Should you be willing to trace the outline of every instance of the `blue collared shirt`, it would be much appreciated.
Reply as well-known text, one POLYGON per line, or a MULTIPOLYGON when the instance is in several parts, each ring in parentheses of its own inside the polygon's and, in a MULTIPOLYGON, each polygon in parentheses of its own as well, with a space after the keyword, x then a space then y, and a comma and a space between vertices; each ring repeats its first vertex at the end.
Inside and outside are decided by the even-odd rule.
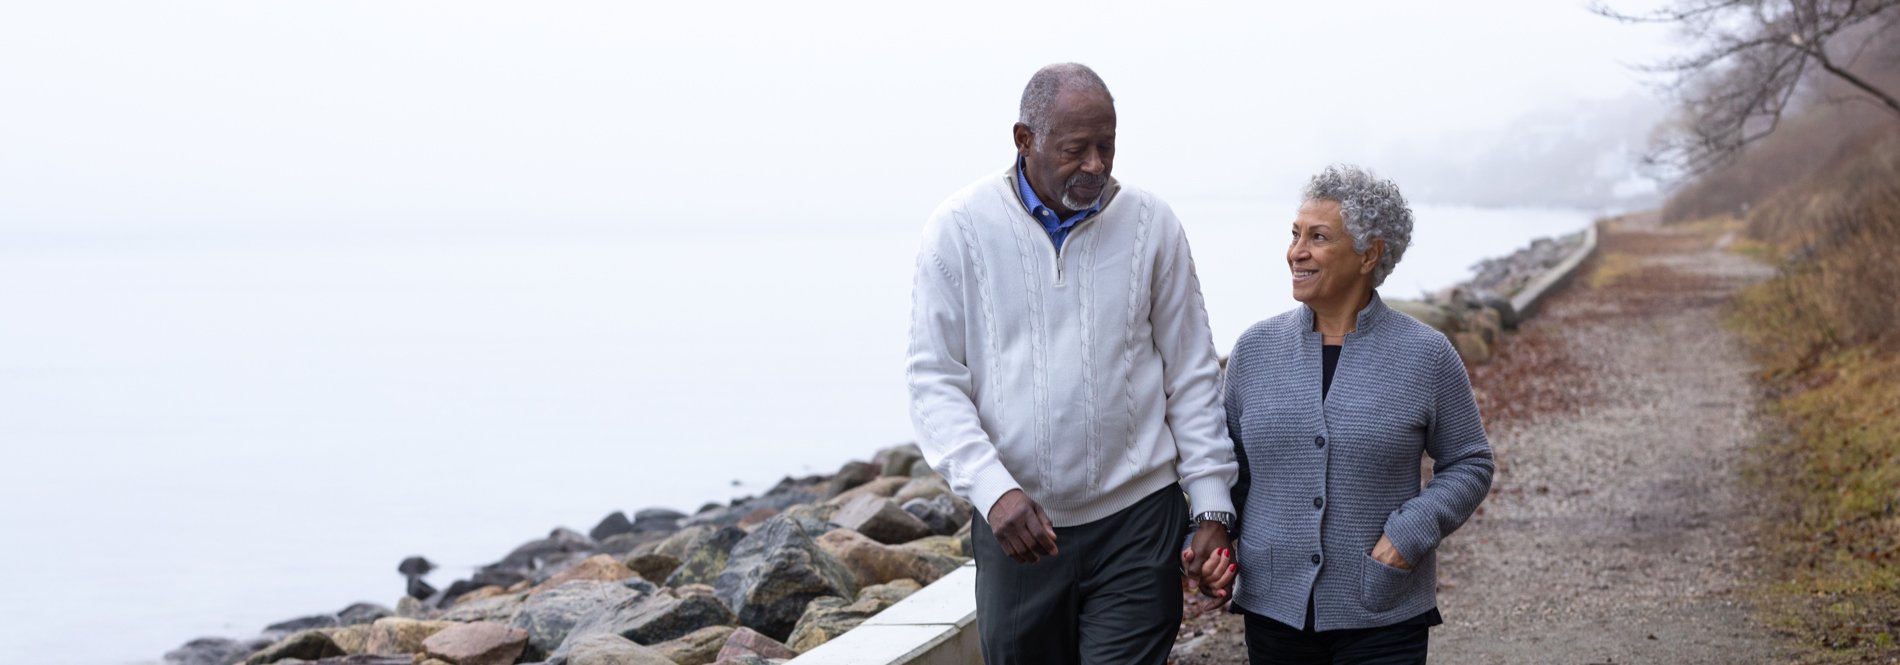
POLYGON ((1078 212, 1066 218, 1059 217, 1057 213, 1044 205, 1031 186, 1024 172, 1023 159, 1019 156, 1017 167, 1017 182, 1019 195, 1030 215, 1041 224, 1050 237, 1055 247, 1059 251, 1063 243, 1076 224, 1099 211, 1099 204, 1078 212))

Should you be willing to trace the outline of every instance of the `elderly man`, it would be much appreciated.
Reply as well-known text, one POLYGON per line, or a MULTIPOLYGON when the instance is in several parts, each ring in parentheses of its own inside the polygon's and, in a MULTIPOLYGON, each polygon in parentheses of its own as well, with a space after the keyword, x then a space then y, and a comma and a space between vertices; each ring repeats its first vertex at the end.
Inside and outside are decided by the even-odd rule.
POLYGON ((977 564, 978 622, 987 664, 1165 663, 1181 618, 1182 563, 1202 586, 1220 590, 1232 581, 1228 529, 1234 516, 1229 491, 1237 472, 1217 393, 1217 362, 1189 248, 1179 221, 1160 198, 1110 178, 1117 136, 1114 102, 1101 78, 1082 64, 1057 64, 1036 72, 1025 89, 1014 133, 1015 163, 954 193, 929 216, 916 267, 908 364, 912 419, 927 461, 976 507, 972 543, 977 564), (1199 520, 1191 546, 1176 559, 1186 516, 1199 520))

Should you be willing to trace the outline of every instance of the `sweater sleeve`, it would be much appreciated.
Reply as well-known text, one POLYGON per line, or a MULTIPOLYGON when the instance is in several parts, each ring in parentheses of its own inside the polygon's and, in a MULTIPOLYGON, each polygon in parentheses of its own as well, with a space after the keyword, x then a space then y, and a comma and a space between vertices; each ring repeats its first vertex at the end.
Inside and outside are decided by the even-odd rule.
POLYGON ((1224 376, 1226 384, 1223 389, 1223 400, 1227 432, 1236 458, 1237 468, 1236 480, 1230 493, 1236 516, 1233 529, 1236 535, 1244 528, 1246 504, 1250 493, 1252 476, 1243 441, 1241 421, 1243 410, 1243 404, 1237 391, 1235 378, 1240 369, 1241 353, 1245 336, 1236 344, 1230 355, 1224 376))
POLYGON ((1238 470, 1228 435, 1218 385, 1219 367, 1211 332, 1190 250, 1179 222, 1165 204, 1158 204, 1156 224, 1163 230, 1162 265, 1154 279, 1150 317, 1155 346, 1162 360, 1166 419, 1177 446, 1177 474, 1191 501, 1193 513, 1212 510, 1234 512, 1230 491, 1238 470))
POLYGON ((1427 428, 1425 446, 1433 461, 1433 476, 1422 492, 1388 516, 1384 530, 1402 557, 1415 564, 1436 548, 1441 541, 1464 523, 1488 494, 1494 470, 1494 461, 1466 371, 1457 354, 1447 342, 1438 349, 1434 375, 1434 415, 1427 428))
POLYGON ((966 351, 966 326, 981 316, 967 310, 960 278, 961 264, 953 261, 960 255, 950 211, 933 216, 916 262, 907 359, 907 377, 912 421, 923 455, 932 468, 945 477, 953 491, 971 501, 985 516, 1002 495, 1021 486, 1002 464, 993 443, 982 427, 973 398, 973 377, 966 351))

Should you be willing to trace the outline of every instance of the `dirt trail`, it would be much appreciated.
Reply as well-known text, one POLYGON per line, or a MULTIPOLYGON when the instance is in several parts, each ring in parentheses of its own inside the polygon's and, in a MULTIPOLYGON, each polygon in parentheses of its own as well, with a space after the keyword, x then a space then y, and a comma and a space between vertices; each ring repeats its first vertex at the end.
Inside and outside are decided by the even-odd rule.
MULTIPOLYGON (((1786 660, 1752 618, 1746 592, 1758 553, 1749 536, 1750 499, 1738 473, 1746 449, 1757 440, 1757 393, 1748 356, 1736 338, 1721 325, 1722 306, 1741 288, 1769 276, 1771 270, 1719 247, 1726 240, 1710 230, 1662 228, 1651 217, 1624 220, 1602 236, 1600 254, 1505 345, 1496 359, 1472 372, 1499 465, 1492 495, 1471 522, 1445 542, 1440 551, 1440 606, 1448 623, 1432 630, 1433 663, 1760 663, 1786 660)), ((1191 621, 1184 629, 1177 660, 1183 665, 1245 662, 1237 617, 1226 615, 1191 621)))

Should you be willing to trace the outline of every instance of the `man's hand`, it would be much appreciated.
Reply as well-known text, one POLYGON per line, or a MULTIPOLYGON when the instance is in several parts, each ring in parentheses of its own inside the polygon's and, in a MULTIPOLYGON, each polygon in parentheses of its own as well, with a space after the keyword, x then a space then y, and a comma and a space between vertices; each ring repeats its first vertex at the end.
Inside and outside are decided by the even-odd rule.
POLYGON ((1044 556, 1057 555, 1056 538, 1052 523, 1039 505, 1018 488, 1007 492, 989 509, 987 520, 998 543, 1007 555, 1020 563, 1034 563, 1044 556))
POLYGON ((1202 522, 1196 532, 1190 547, 1183 551, 1184 586, 1191 590, 1197 585, 1202 594, 1210 597, 1223 599, 1231 597, 1230 587, 1236 575, 1237 568, 1231 548, 1231 543, 1225 527, 1217 522, 1202 522))
POLYGON ((1390 567, 1403 570, 1412 570, 1412 564, 1406 561, 1386 535, 1382 533, 1370 554, 1373 559, 1390 567))

